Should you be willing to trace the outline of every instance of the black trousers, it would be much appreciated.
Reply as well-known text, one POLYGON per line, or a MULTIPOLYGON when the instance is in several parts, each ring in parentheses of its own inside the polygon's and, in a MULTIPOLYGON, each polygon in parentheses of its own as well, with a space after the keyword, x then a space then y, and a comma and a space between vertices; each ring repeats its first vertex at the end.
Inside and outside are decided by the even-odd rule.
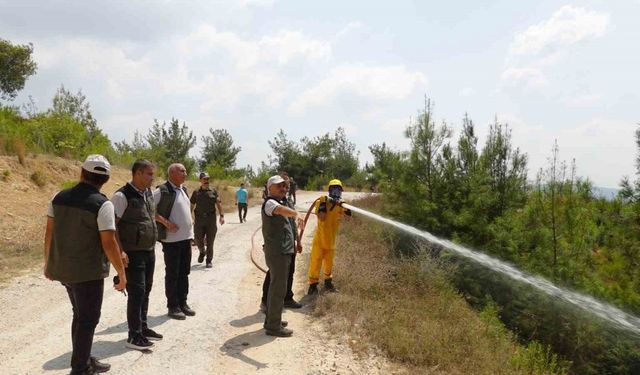
POLYGON ((104 288, 104 279, 95 280, 77 283, 63 283, 66 289, 72 306, 73 316, 71 328, 72 348, 72 352, 71 363, 72 373, 85 371, 88 368, 94 334, 95 330, 100 318, 104 288))
POLYGON ((147 323, 147 317, 149 301, 149 296, 152 288, 155 264, 155 251, 125 251, 129 259, 129 263, 126 269, 127 283, 126 288, 128 293, 127 310, 127 319, 129 331, 129 338, 141 334, 142 330, 148 328, 147 323))
POLYGON ((188 276, 190 272, 192 251, 191 250, 191 240, 185 240, 176 242, 162 242, 165 265, 165 293, 167 300, 167 308, 173 308, 180 307, 186 304, 189 286, 188 276))
POLYGON ((238 213, 240 221, 241 222, 246 221, 246 219, 248 207, 247 203, 238 203, 238 213))
POLYGON ((206 263, 211 263, 214 255, 214 243, 217 232, 216 215, 212 215, 204 218, 196 217, 194 225, 194 235, 196 244, 201 254, 206 254, 206 263))
MULTIPOLYGON (((291 261, 289 267, 287 282, 287 291, 284 300, 292 300, 294 294, 292 290, 293 282, 293 278, 295 270, 295 265, 296 253, 295 251, 291 257, 291 261)), ((267 270, 263 284, 263 290, 261 302, 266 305, 267 303, 269 289, 271 278, 270 272, 267 270)))

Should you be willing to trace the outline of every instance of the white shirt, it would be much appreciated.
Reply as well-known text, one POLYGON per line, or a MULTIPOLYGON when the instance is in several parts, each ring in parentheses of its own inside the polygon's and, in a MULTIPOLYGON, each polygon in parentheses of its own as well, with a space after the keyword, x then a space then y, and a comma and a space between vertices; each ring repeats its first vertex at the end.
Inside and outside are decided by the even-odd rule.
MULTIPOLYGON (((114 207, 111 201, 105 201, 100 208, 98 212, 97 219, 98 231, 115 231, 116 229, 114 211, 114 207)), ((49 201, 47 216, 54 218, 54 211, 52 201, 49 201)))
POLYGON ((277 207, 284 206, 281 204, 273 198, 268 198, 268 200, 266 201, 264 209, 267 216, 273 216, 274 211, 277 207))
MULTIPOLYGON (((194 239, 193 222, 191 212, 191 204, 189 198, 182 188, 170 183, 170 186, 176 191, 176 198, 170 214, 167 219, 179 227, 178 231, 173 233, 167 230, 167 237, 161 242, 176 242, 186 240, 194 239)), ((161 195, 160 189, 158 188, 152 192, 153 194, 156 209, 160 201, 161 195)))
MULTIPOLYGON (((128 206, 128 202, 126 197, 123 192, 118 191, 111 197, 111 202, 113 203, 115 215, 117 218, 121 218, 128 206)), ((128 182, 127 184, 131 185, 143 198, 146 203, 146 196, 143 191, 138 190, 134 185, 128 182)))

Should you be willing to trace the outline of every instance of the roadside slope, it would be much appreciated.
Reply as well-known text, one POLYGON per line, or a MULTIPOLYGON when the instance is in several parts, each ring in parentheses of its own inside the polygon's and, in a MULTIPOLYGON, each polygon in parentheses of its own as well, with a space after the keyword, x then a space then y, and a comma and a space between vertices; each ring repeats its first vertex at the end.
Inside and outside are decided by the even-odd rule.
MULTIPOLYGON (((110 374, 169 374, 241 374, 252 372, 265 374, 294 373, 298 374, 363 373, 390 373, 385 362, 375 357, 360 359, 342 342, 329 339, 321 323, 307 316, 308 308, 297 311, 287 310, 285 316, 294 332, 294 338, 278 339, 266 336, 262 329, 263 316, 258 310, 263 275, 249 260, 251 236, 260 225, 259 205, 249 209, 247 224, 239 224, 233 215, 227 215, 229 223, 220 228, 216 241, 213 269, 207 269, 193 261, 190 283, 189 303, 197 312, 196 316, 185 321, 167 320, 163 284, 164 264, 160 247, 156 248, 156 268, 155 283, 150 297, 149 324, 166 338, 157 344, 153 352, 148 354, 126 349, 124 345, 127 333, 126 318, 126 297, 106 287, 101 319, 96 331, 93 353, 113 365, 110 374)), ((16 278, 0 290, 0 357, 3 374, 65 374, 69 372, 71 310, 64 288, 58 283, 46 280, 37 272, 16 278)), ((296 296, 302 297, 305 271, 299 262, 296 296)), ((310 203, 317 193, 302 193, 299 199, 301 208, 310 203)), ((309 251, 307 236, 305 251, 309 251)), ((309 236, 314 232, 310 227, 309 236)))

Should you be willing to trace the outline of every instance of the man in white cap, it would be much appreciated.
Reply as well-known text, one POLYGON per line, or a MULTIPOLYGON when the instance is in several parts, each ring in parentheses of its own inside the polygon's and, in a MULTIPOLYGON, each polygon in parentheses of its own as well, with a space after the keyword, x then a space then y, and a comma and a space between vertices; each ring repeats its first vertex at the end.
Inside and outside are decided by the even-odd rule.
POLYGON ((292 226, 290 218, 297 219, 298 213, 281 202, 286 197, 287 189, 286 182, 279 174, 269 178, 267 184, 267 198, 263 204, 261 212, 262 218, 262 232, 264 240, 264 250, 266 263, 269 269, 270 281, 267 299, 267 308, 264 326, 267 335, 282 337, 290 337, 294 331, 286 328, 286 323, 282 321, 282 313, 284 301, 287 291, 287 281, 289 269, 294 251, 296 235, 292 226))
POLYGON ((57 193, 49 205, 48 209, 44 248, 44 274, 48 279, 61 282, 66 288, 73 309, 71 375, 92 374, 109 371, 110 366, 91 356, 92 343, 96 325, 98 324, 103 300, 104 280, 109 274, 109 262, 113 265, 119 277, 119 283, 113 287, 120 292, 126 287, 126 276, 115 234, 116 228, 113 204, 99 190, 110 178, 110 163, 101 155, 89 155, 82 166, 80 182, 73 187, 57 193))

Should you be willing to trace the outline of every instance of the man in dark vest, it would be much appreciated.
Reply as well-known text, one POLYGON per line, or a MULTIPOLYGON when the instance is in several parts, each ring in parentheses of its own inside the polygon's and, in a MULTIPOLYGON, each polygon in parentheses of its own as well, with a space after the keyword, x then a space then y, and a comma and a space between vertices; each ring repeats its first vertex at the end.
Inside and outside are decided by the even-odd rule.
POLYGON ((167 173, 168 181, 157 188, 153 193, 153 198, 156 205, 156 221, 161 225, 158 225, 158 237, 162 244, 162 250, 164 254, 165 268, 165 293, 167 300, 168 316, 174 319, 183 320, 188 316, 194 316, 195 312, 187 303, 189 284, 188 276, 190 272, 192 251, 191 242, 194 238, 189 196, 186 189, 183 185, 186 179, 187 171, 183 165, 175 163, 169 166, 167 173))
POLYGON ((287 289, 287 279, 294 249, 295 234, 289 218, 295 219, 299 216, 296 211, 281 203, 286 195, 286 182, 279 174, 269 178, 267 184, 268 196, 263 204, 261 212, 262 220, 262 232, 264 240, 264 248, 265 258, 270 274, 270 280, 267 301, 266 317, 264 326, 267 335, 282 337, 288 337, 292 335, 293 331, 285 327, 286 323, 282 321, 282 311, 287 289))
MULTIPOLYGON (((292 255, 288 273, 287 284, 287 289, 283 307, 288 308, 297 309, 303 307, 303 305, 293 299, 294 294, 292 289, 295 270, 295 264, 296 254, 302 252, 302 246, 298 239, 298 226, 294 218, 289 218, 295 235, 294 238, 296 251, 292 255)), ((270 281, 270 272, 267 270, 263 284, 263 291, 260 308, 261 311, 266 312, 267 299, 270 281)), ((285 197, 281 201, 281 203, 292 209, 295 209, 293 203, 285 197)), ((288 192, 291 180, 287 175, 281 175, 287 184, 287 190, 288 192)))
POLYGON ((44 270, 45 277, 62 283, 66 289, 73 309, 71 375, 92 374, 109 371, 110 365, 98 361, 91 353, 92 344, 95 328, 99 321, 103 298, 104 280, 109 274, 109 263, 113 264, 120 280, 115 289, 121 291, 125 289, 127 280, 115 234, 116 229, 113 204, 100 192, 101 187, 110 179, 110 163, 101 155, 89 155, 82 166, 80 182, 73 187, 57 193, 49 205, 48 209, 44 248, 45 261, 44 270))
POLYGON ((155 265, 155 245, 157 237, 157 230, 155 220, 155 204, 150 189, 154 178, 155 166, 147 160, 136 160, 132 167, 132 180, 117 191, 112 198, 116 219, 117 235, 126 269, 128 298, 127 305, 128 338, 125 346, 138 350, 147 350, 154 346, 149 340, 161 340, 163 336, 148 327, 147 318, 150 291, 152 287, 155 265))
POLYGON ((222 226, 225 222, 220 199, 217 191, 210 188, 210 178, 208 173, 204 172, 200 174, 200 189, 193 192, 190 199, 191 205, 194 210, 195 221, 194 228, 195 241, 199 250, 198 263, 202 263, 206 255, 206 267, 211 269, 212 265, 214 240, 217 232, 216 217, 216 208, 220 216, 219 221, 222 226))

